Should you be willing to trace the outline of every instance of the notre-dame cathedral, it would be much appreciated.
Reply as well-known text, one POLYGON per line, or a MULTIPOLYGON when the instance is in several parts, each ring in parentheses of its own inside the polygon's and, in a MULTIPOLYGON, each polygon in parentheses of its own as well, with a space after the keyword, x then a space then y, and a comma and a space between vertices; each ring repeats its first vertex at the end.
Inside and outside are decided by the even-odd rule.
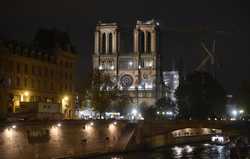
MULTIPOLYGON (((96 27, 95 34, 95 42, 93 58, 93 70, 97 69, 101 70, 106 73, 109 73, 112 78, 118 85, 119 89, 123 90, 127 90, 133 99, 134 103, 138 105, 144 105, 149 106, 154 104, 157 98, 159 98, 160 80, 160 56, 158 50, 158 23, 153 20, 144 22, 142 21, 137 21, 136 25, 132 28, 130 33, 126 32, 125 34, 130 34, 131 38, 124 41, 123 37, 122 30, 116 23, 105 23, 99 22, 96 27), (124 51, 123 47, 123 43, 127 43, 132 49, 129 51, 124 51)), ((124 37, 128 35, 124 34, 124 37)))

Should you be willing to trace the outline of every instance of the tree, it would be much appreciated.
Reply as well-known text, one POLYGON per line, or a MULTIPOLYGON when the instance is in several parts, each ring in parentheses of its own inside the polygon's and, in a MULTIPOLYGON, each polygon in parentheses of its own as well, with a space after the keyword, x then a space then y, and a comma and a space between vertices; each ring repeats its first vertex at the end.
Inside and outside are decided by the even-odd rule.
POLYGON ((241 83, 241 84, 239 88, 238 93, 236 97, 237 102, 242 109, 244 109, 245 113, 249 114, 250 112, 250 81, 244 81, 242 82, 241 83))
POLYGON ((104 72, 99 70, 95 70, 93 74, 92 81, 92 86, 90 89, 91 99, 91 103, 95 110, 102 114, 103 113, 108 109, 114 111, 124 112, 126 106, 132 101, 131 98, 126 90, 120 90, 118 87, 116 82, 112 80, 110 74, 104 72))
POLYGON ((142 107, 142 110, 141 111, 143 115, 145 120, 151 120, 156 118, 156 115, 157 109, 155 105, 147 107, 142 107))
POLYGON ((115 99, 113 100, 111 109, 112 111, 121 112, 119 113, 124 114, 127 110, 128 105, 132 102, 132 98, 129 95, 127 90, 123 90, 115 89, 116 90, 112 90, 116 92, 115 99))
POLYGON ((3 75, 1 73, 0 75, 0 121, 5 120, 6 120, 8 111, 8 98, 6 92, 7 82, 5 81, 7 81, 4 77, 3 79, 3 75))
POLYGON ((226 94, 224 88, 220 85, 218 81, 213 78, 209 73, 205 72, 197 72, 199 71, 188 74, 186 80, 182 81, 179 86, 176 92, 176 95, 179 108, 179 117, 182 118, 187 118, 191 117, 197 119, 205 119, 212 116, 222 116, 225 112, 226 98, 226 94))
POLYGON ((1 102, 0 109, 0 121, 5 120, 7 116, 7 98, 3 90, 2 91, 0 87, 0 104, 1 102))
POLYGON ((174 107, 176 107, 175 103, 172 101, 170 97, 163 97, 156 101, 156 104, 155 104, 158 109, 174 109, 174 107))
POLYGON ((94 109, 100 113, 102 114, 111 103, 112 100, 114 96, 114 92, 111 90, 114 85, 109 75, 104 73, 104 72, 97 70, 95 70, 92 77, 92 85, 90 89, 91 95, 91 103, 94 109))

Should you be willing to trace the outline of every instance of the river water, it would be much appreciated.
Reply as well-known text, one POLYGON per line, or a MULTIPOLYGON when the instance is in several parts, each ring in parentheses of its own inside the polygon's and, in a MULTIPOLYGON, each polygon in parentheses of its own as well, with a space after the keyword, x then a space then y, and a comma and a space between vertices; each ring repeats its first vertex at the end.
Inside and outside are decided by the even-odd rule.
POLYGON ((207 143, 203 143, 201 144, 194 144, 177 146, 167 147, 155 150, 148 152, 141 152, 131 153, 119 155, 115 155, 99 157, 95 158, 96 159, 184 159, 182 158, 189 159, 228 159, 230 158, 230 154, 229 147, 227 146, 212 145, 207 143))

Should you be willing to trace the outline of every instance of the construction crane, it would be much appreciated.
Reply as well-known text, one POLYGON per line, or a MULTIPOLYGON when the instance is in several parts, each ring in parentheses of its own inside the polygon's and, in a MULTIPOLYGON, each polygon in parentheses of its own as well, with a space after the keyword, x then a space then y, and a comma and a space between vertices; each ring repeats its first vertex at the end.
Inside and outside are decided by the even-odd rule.
POLYGON ((216 41, 214 39, 213 41, 213 46, 211 51, 209 51, 209 50, 206 46, 204 42, 201 42, 201 46, 205 52, 206 54, 205 58, 201 61, 201 62, 195 69, 196 71, 200 71, 200 70, 204 69, 204 68, 210 59, 210 64, 213 65, 215 65, 215 45, 216 41))

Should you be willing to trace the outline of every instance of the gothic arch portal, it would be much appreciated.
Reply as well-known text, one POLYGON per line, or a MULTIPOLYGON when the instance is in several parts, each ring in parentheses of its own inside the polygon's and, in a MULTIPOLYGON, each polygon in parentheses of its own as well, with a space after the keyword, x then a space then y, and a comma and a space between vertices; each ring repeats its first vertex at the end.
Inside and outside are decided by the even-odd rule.
POLYGON ((145 37, 147 37, 146 42, 146 51, 144 52, 149 53, 151 52, 152 45, 151 47, 152 44, 151 43, 151 33, 150 32, 146 32, 147 36, 145 37))
POLYGON ((139 31, 139 52, 144 53, 145 51, 144 47, 145 47, 144 43, 145 35, 144 37, 144 32, 143 31, 139 31))
POLYGON ((112 54, 113 50, 113 43, 112 45, 113 41, 113 38, 112 33, 109 33, 108 38, 108 42, 109 40, 108 45, 109 43, 108 49, 108 53, 111 54, 112 54))
POLYGON ((101 46, 101 53, 104 54, 105 54, 106 50, 106 34, 104 33, 102 33, 101 46))

